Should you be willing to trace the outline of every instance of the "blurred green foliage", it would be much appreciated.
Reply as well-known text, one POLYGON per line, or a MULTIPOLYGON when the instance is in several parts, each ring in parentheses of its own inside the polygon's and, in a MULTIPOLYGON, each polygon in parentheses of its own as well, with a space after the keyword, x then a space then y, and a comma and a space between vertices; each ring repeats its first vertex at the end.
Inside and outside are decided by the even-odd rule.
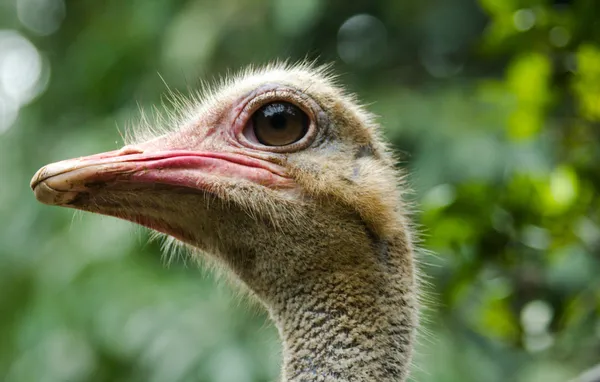
POLYGON ((48 207, 36 203, 27 183, 36 169, 49 162, 115 148, 121 144, 117 127, 134 124, 140 110, 160 103, 167 86, 185 92, 196 88, 201 80, 246 66, 281 59, 318 58, 318 62, 332 62, 344 83, 381 116, 382 124, 409 171, 424 248, 431 250, 420 255, 428 293, 425 326, 413 377, 418 381, 565 381, 600 360, 600 197, 600 3, 594 0, 427 0, 415 1, 175 0, 166 1, 118 0, 0 0, 0 381, 274 381, 279 371, 279 346, 275 332, 260 309, 249 309, 228 286, 220 286, 211 275, 179 261, 165 268, 158 243, 147 243, 147 232, 115 219, 48 207))

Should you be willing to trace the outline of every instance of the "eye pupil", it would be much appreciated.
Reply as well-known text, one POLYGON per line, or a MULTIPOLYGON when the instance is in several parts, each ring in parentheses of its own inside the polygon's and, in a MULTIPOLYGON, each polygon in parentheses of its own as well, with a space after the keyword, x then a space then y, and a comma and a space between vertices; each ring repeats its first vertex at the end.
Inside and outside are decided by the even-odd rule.
POLYGON ((309 118, 303 111, 293 104, 285 102, 275 102, 263 106, 255 112, 252 118, 255 136, 261 144, 269 146, 283 146, 291 144, 299 140, 306 135, 309 125, 309 118))
POLYGON ((280 130, 285 128, 287 124, 287 119, 285 118, 287 117, 282 114, 278 114, 271 117, 270 121, 273 128, 280 130))

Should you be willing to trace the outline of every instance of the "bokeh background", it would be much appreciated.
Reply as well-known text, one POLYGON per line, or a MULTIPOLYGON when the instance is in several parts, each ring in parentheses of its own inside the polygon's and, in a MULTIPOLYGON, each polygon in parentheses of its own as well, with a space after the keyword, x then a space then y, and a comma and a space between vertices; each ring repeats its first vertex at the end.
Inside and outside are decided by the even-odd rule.
POLYGON ((198 381, 233 382, 275 381, 279 371, 280 351, 276 333, 261 310, 248 308, 227 285, 216 283, 211 274, 179 260, 166 267, 158 243, 148 242, 148 232, 114 219, 37 204, 28 186, 34 171, 49 162, 121 147, 120 130, 136 121, 140 112, 161 104, 167 85, 186 93, 202 80, 233 70, 278 59, 312 59, 333 65, 341 80, 378 114, 386 133, 409 171, 424 247, 422 271, 429 279, 429 306, 414 373, 414 381, 566 381, 600 361, 600 37, 600 3, 596 0, 379 0, 219 0, 0 0, 0 380, 14 382, 47 381, 198 381))

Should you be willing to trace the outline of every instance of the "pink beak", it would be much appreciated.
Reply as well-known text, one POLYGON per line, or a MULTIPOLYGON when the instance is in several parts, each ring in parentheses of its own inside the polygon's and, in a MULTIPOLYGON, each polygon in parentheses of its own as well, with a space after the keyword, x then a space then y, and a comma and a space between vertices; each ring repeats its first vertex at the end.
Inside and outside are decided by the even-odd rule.
POLYGON ((152 188, 158 185, 201 191, 208 191, 211 184, 220 179, 245 180, 272 188, 291 188, 294 182, 286 175, 285 168, 271 162, 242 154, 177 150, 145 152, 141 149, 134 147, 125 147, 119 150, 53 163, 42 168, 32 177, 31 186, 37 199, 44 204, 70 206, 81 193, 90 193, 105 188, 120 190, 136 190, 152 188))

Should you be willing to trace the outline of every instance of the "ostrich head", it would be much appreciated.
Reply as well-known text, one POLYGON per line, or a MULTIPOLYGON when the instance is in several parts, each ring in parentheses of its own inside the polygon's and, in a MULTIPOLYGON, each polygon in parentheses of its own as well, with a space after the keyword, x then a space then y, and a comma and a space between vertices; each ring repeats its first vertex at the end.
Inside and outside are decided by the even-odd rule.
POLYGON ((53 163, 38 170, 31 183, 37 199, 43 203, 79 209, 126 219, 162 233, 219 262, 267 307, 284 341, 284 378, 291 380, 403 380, 407 375, 417 317, 416 292, 411 239, 401 198, 402 187, 392 159, 372 116, 330 79, 324 71, 304 65, 294 66, 274 65, 261 70, 250 70, 228 80, 207 94, 179 104, 183 114, 166 132, 134 142, 116 151, 53 163))

